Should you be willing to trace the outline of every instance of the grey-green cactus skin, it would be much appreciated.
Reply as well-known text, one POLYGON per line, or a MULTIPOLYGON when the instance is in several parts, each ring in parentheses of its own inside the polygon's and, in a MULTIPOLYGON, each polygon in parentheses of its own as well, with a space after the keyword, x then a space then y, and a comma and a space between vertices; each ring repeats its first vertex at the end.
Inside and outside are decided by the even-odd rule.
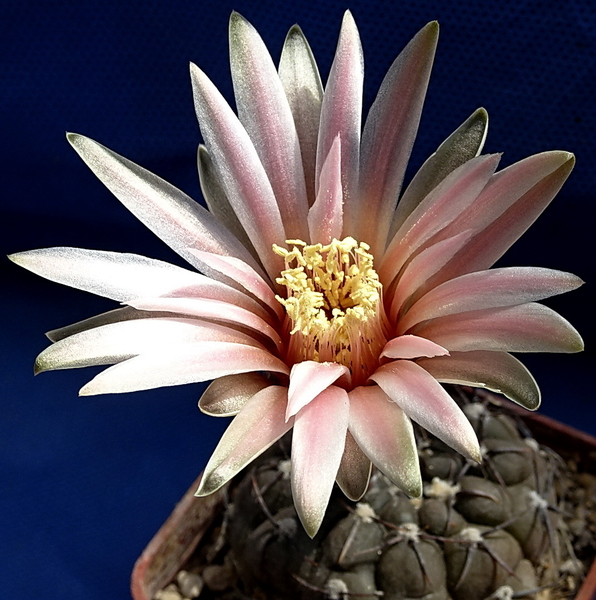
POLYGON ((419 499, 410 499, 378 472, 373 472, 369 489, 359 503, 350 502, 336 489, 320 531, 312 541, 305 533, 293 508, 288 470, 289 440, 285 439, 250 468, 231 494, 227 515, 227 538, 240 581, 241 597, 300 600, 324 598, 336 599, 433 600, 483 600, 488 598, 535 597, 533 590, 556 583, 561 577, 557 565, 572 559, 559 512, 561 471, 567 467, 559 457, 541 447, 510 417, 476 402, 463 407, 479 437, 484 457, 483 465, 468 462, 439 441, 420 431, 418 441, 424 481, 424 496, 419 499))

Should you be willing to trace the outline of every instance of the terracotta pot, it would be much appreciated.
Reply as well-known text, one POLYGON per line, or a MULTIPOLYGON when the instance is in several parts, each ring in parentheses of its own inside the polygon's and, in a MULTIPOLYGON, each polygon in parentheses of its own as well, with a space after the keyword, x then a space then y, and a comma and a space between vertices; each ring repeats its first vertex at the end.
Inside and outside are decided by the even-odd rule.
MULTIPOLYGON (((156 592, 164 587, 172 580, 201 541, 218 511, 222 508, 226 487, 209 497, 197 498, 193 496, 198 486, 199 477, 191 486, 162 527, 157 532, 136 563, 132 575, 131 587, 134 600, 152 600, 156 592)), ((566 458, 572 457, 578 461, 580 469, 596 475, 596 438, 538 413, 531 413, 517 406, 507 402, 508 407, 525 422, 538 442, 551 448, 566 458)), ((596 560, 595 560, 574 600, 596 600, 596 560)), ((490 395, 483 392, 476 395, 490 395)), ((504 403, 500 397, 498 401, 504 403)))

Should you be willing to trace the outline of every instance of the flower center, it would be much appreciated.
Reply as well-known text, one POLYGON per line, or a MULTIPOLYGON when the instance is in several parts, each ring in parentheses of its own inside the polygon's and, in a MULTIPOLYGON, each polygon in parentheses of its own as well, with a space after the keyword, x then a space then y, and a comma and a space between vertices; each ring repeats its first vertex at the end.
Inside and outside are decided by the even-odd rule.
POLYGON ((339 362, 351 369, 354 386, 364 382, 377 365, 380 352, 386 341, 383 327, 381 295, 382 286, 373 267, 373 257, 368 251, 368 245, 348 237, 343 240, 334 239, 329 245, 318 244, 308 245, 300 240, 286 240, 291 251, 274 245, 273 251, 284 258, 285 268, 276 281, 287 288, 287 298, 276 297, 284 307, 291 322, 289 357, 293 362, 308 360, 339 362))

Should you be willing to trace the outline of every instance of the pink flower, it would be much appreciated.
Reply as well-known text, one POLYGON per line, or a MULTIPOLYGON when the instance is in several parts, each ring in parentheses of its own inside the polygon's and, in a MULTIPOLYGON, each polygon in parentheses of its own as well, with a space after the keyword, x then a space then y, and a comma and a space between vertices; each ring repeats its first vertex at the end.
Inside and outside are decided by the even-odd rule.
POLYGON ((135 255, 56 247, 12 255, 18 264, 49 279, 120 301, 125 307, 49 333, 53 344, 37 357, 36 371, 113 364, 81 388, 81 395, 116 393, 212 380, 199 405, 205 413, 234 418, 205 469, 198 496, 214 492, 293 427, 291 479, 297 513, 312 537, 320 526, 335 480, 350 498, 359 499, 367 487, 372 463, 409 495, 421 494, 421 478, 411 419, 472 460, 482 459, 471 424, 440 383, 457 383, 496 390, 529 409, 537 409, 541 395, 529 371, 508 352, 575 352, 582 349, 582 338, 564 318, 536 301, 577 288, 583 282, 572 274, 542 268, 520 267, 489 269, 523 233, 555 196, 574 165, 573 155, 561 151, 538 154, 496 173, 500 155, 480 155, 486 135, 487 114, 480 108, 454 132, 424 164, 397 201, 417 128, 436 46, 439 26, 433 21, 421 30, 392 65, 361 131, 363 61, 358 33, 351 14, 346 12, 333 65, 324 92, 312 53, 300 29, 293 26, 286 39, 278 71, 253 26, 235 13, 230 22, 231 63, 238 117, 199 67, 191 67, 196 110, 205 145, 199 148, 199 173, 208 211, 166 182, 86 137, 70 133, 68 140, 96 175, 134 214, 201 273, 135 255))

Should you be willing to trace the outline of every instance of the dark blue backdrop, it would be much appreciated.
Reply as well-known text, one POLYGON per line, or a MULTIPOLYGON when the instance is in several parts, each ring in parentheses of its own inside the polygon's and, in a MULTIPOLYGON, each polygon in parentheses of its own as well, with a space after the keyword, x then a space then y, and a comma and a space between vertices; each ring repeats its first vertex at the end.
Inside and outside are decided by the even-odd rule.
MULTIPOLYGON (((194 154, 200 138, 193 113, 188 72, 189 59, 203 68, 228 98, 232 98, 227 53, 227 19, 232 9, 238 10, 259 29, 277 60, 287 28, 300 22, 316 54, 324 77, 329 69, 343 11, 351 7, 361 31, 366 63, 365 102, 368 107, 387 67, 413 34, 429 20, 439 19, 442 29, 438 54, 412 164, 416 166, 479 105, 487 108, 492 119, 486 151, 505 151, 502 167, 541 150, 564 149, 577 153, 578 165, 561 194, 522 241, 505 258, 503 264, 539 265, 574 271, 589 282, 581 290, 549 303, 571 320, 585 336, 589 351, 575 356, 537 356, 527 360, 543 387, 543 412, 596 434, 590 377, 594 371, 594 213, 596 124, 592 100, 596 92, 595 47, 596 15, 591 0, 403 1, 362 0, 313 2, 136 0, 116 1, 20 0, 0 7, 0 81, 3 128, 1 155, 3 185, 0 240, 2 253, 59 244, 134 252, 177 262, 172 252, 143 228, 95 179, 64 140, 64 130, 87 134, 199 197, 194 154)), ((77 398, 77 389, 94 374, 89 370, 31 376, 34 356, 47 345, 43 332, 111 308, 111 303, 39 279, 2 260, 2 418, 0 422, 0 467, 3 489, 0 499, 0 589, 5 598, 128 599, 128 579, 133 562, 206 461, 225 423, 202 416, 196 408, 200 385, 119 396, 77 398)))

